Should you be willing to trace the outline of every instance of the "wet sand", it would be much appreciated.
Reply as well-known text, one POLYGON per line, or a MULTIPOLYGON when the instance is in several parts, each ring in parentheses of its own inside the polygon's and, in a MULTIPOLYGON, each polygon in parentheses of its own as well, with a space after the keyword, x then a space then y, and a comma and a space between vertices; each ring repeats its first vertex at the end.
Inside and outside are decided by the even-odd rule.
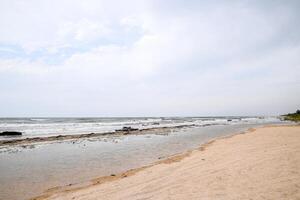
POLYGON ((275 126, 255 129, 251 129, 246 133, 224 138, 217 139, 207 143, 196 150, 187 152, 167 159, 148 166, 128 171, 124 173, 98 178, 93 180, 92 184, 84 185, 73 185, 49 190, 39 197, 34 199, 62 200, 73 199, 87 200, 92 199, 208 199, 300 199, 300 126, 275 126))

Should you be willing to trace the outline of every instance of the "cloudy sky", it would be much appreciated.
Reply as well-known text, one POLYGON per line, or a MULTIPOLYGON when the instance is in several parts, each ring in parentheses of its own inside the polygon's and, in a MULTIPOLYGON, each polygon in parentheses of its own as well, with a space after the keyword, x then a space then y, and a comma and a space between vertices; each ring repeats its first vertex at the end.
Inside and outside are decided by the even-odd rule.
POLYGON ((271 115, 291 112, 300 108, 300 1, 222 1, 146 0, 127 1, 106 0, 77 0, 0 0, 0 117, 27 116, 177 116, 254 115, 271 115))

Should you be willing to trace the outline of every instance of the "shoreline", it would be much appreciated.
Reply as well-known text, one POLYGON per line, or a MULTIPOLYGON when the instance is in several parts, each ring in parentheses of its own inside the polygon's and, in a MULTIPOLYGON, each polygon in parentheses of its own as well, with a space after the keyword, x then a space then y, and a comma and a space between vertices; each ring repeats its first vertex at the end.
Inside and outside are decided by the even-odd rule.
POLYGON ((268 128, 276 128, 299 127, 299 123, 294 125, 265 125, 261 127, 257 128, 249 128, 248 130, 236 133, 233 133, 227 136, 223 136, 217 137, 205 143, 201 144, 198 148, 194 149, 188 151, 173 155, 153 163, 139 168, 131 169, 121 173, 108 175, 109 176, 102 176, 97 178, 91 179, 89 182, 71 184, 64 186, 60 186, 49 189, 45 191, 40 195, 30 199, 33 200, 43 200, 53 196, 54 195, 64 194, 68 194, 88 189, 93 187, 112 182, 119 181, 128 177, 132 177, 140 172, 144 171, 163 164, 168 164, 179 163, 186 158, 191 157, 191 155, 198 152, 202 152, 206 151, 208 147, 209 147, 216 142, 228 140, 237 136, 245 134, 249 134, 258 130, 268 128))
MULTIPOLYGON (((63 135, 59 135, 51 136, 26 138, 18 139, 14 139, 0 140, 0 148, 5 147, 20 145, 29 145, 38 143, 49 142, 63 141, 81 139, 94 138, 98 137, 113 136, 134 135, 156 134, 166 134, 171 131, 176 130, 178 130, 183 128, 202 127, 199 125, 192 124, 190 125, 180 125, 169 127, 157 127, 141 129, 130 131, 117 131, 98 133, 91 133, 77 134, 63 135), (162 133, 157 133, 160 132, 162 133)), ((206 126, 211 126, 209 125, 203 125, 206 126)))

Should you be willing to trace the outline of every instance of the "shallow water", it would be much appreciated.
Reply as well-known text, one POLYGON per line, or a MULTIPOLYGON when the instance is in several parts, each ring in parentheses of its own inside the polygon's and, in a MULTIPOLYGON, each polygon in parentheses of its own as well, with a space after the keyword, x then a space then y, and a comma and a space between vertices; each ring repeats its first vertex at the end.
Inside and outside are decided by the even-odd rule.
MULTIPOLYGON (((113 174, 125 171, 129 169, 136 168, 155 162, 158 158, 165 157, 178 153, 193 149, 213 138, 232 134, 247 130, 248 128, 262 125, 268 123, 249 123, 245 124, 218 125, 196 128, 181 129, 166 135, 132 135, 117 137, 94 139, 82 139, 75 142, 71 141, 66 141, 57 143, 53 143, 33 145, 25 148, 21 147, 11 147, 7 149, 1 149, 0 154, 0 199, 12 200, 13 199, 26 199, 40 194, 47 189, 55 186, 64 185, 71 183, 78 183, 87 181, 97 177, 113 174)), ((282 123, 278 121, 274 123, 282 123)))

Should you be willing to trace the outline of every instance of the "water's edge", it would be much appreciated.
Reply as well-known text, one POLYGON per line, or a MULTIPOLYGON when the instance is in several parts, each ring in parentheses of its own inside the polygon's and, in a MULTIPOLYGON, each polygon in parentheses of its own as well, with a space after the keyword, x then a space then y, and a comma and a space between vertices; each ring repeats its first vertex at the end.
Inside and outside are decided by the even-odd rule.
POLYGON ((54 194, 69 192, 72 192, 83 189, 109 182, 132 176, 141 171, 159 164, 169 164, 180 161, 185 158, 190 156, 192 152, 199 151, 204 151, 208 147, 218 140, 228 139, 233 137, 237 135, 250 133, 260 128, 269 127, 295 126, 296 125, 284 124, 279 125, 273 124, 270 125, 256 126, 247 129, 247 130, 229 134, 224 136, 219 136, 202 143, 198 147, 174 154, 155 162, 136 168, 130 169, 120 173, 103 176, 94 178, 88 181, 79 183, 71 183, 67 185, 63 186, 56 186, 48 189, 42 193, 42 194, 32 198, 29 200, 42 200, 54 194))
POLYGON ((99 182, 99 179, 94 177, 108 177, 112 174, 118 175, 122 172, 132 169, 137 169, 165 159, 173 155, 181 154, 190 150, 198 148, 200 145, 217 138, 237 134, 245 131, 250 128, 262 126, 267 124, 236 124, 234 125, 190 126, 147 129, 142 131, 134 132, 128 134, 127 132, 103 136, 81 137, 71 139, 55 140, 51 142, 36 142, 4 146, 0 150, 0 199, 15 200, 27 199, 37 195, 48 189, 53 187, 62 188, 71 184, 71 187, 85 186, 95 182, 99 182))

